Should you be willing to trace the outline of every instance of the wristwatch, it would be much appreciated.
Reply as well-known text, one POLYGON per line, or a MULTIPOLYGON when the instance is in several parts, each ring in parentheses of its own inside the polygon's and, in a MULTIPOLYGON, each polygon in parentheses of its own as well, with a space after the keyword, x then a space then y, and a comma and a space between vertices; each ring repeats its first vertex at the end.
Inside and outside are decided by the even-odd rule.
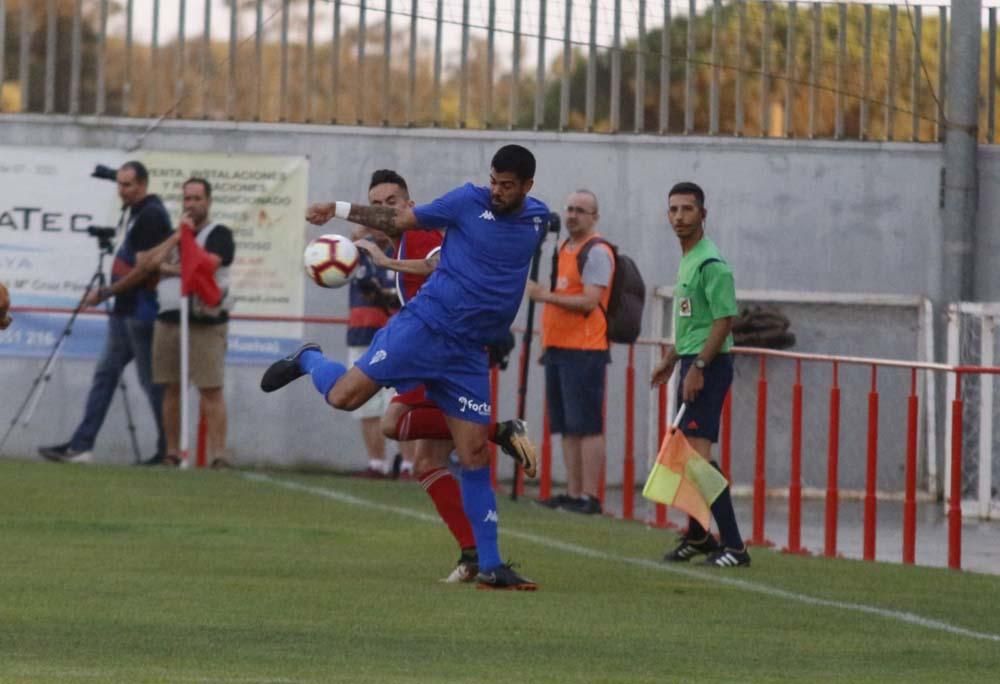
POLYGON ((696 368, 700 370, 704 370, 706 366, 706 362, 700 358, 696 358, 692 365, 696 368))

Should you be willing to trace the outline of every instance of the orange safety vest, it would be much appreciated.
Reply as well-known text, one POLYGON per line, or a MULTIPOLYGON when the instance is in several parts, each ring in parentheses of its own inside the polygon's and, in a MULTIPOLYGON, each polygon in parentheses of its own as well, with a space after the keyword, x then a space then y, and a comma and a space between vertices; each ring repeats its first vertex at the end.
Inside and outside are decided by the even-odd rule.
MULTIPOLYGON (((584 350, 608 350, 606 311, 611 291, 610 280, 608 286, 604 288, 599 307, 595 307, 589 314, 573 311, 551 303, 545 303, 542 318, 542 348, 551 347, 584 350)), ((583 294, 584 286, 578 266, 577 257, 581 249, 591 240, 600 237, 596 232, 590 239, 572 247, 567 239, 560 247, 557 279, 555 293, 569 295, 583 294)), ((614 269, 614 258, 609 248, 604 245, 596 245, 593 249, 606 249, 612 259, 612 280, 614 269)))

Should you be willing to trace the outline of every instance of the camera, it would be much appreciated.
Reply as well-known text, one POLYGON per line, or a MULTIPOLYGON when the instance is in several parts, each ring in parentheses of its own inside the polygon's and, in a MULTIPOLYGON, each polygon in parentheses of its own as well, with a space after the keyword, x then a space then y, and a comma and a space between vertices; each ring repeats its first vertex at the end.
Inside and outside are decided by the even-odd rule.
POLYGON ((558 234, 561 228, 561 218, 559 212, 550 212, 547 221, 547 231, 558 234))
POLYGON ((117 170, 113 168, 101 164, 97 164, 90 177, 117 182, 117 170))
POLYGON ((87 234, 100 240, 109 240, 115 237, 117 230, 115 227, 96 226, 92 225, 87 227, 87 234))
POLYGON ((113 227, 91 225, 87 227, 87 234, 97 239, 100 249, 104 252, 110 254, 113 250, 113 241, 117 233, 117 229, 113 227))

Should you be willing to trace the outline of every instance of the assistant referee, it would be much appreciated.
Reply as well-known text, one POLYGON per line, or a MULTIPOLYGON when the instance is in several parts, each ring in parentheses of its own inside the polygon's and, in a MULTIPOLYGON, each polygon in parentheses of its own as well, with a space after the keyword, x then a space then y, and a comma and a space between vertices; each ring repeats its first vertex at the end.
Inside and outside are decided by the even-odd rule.
MULTIPOLYGON (((692 181, 675 184, 669 193, 669 221, 680 242, 682 255, 674 292, 673 320, 675 345, 669 346, 652 375, 652 385, 666 382, 679 360, 681 382, 678 389, 678 404, 687 404, 680 428, 694 449, 717 468, 717 463, 711 459, 712 444, 718 441, 722 405, 733 379, 733 361, 729 351, 733 343, 731 332, 733 318, 737 313, 733 273, 715 244, 704 235, 706 212, 704 191, 692 181)), ((666 562, 685 562, 700 554, 708 554, 706 564, 717 567, 750 566, 750 558, 736 522, 729 486, 710 507, 719 529, 721 544, 694 518, 690 518, 688 528, 677 546, 663 557, 666 562)))

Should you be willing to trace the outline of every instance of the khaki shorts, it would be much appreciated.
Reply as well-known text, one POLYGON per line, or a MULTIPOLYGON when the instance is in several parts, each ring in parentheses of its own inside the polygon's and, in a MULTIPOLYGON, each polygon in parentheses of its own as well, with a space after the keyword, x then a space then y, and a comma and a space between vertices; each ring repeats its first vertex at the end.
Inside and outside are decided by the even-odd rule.
MULTIPOLYGON (((387 409, 392 399, 395 395, 395 391, 390 388, 382 388, 363 405, 350 413, 354 418, 359 420, 375 418, 381 418, 387 409)), ((352 346, 348 348, 349 355, 348 370, 359 360, 369 348, 365 346, 352 346)))
MULTIPOLYGON (((215 388, 223 386, 225 353, 227 345, 228 324, 198 324, 192 323, 189 327, 189 378, 197 388, 215 388)), ((180 324, 157 320, 154 327, 153 348, 153 382, 159 384, 180 384, 180 324)))

